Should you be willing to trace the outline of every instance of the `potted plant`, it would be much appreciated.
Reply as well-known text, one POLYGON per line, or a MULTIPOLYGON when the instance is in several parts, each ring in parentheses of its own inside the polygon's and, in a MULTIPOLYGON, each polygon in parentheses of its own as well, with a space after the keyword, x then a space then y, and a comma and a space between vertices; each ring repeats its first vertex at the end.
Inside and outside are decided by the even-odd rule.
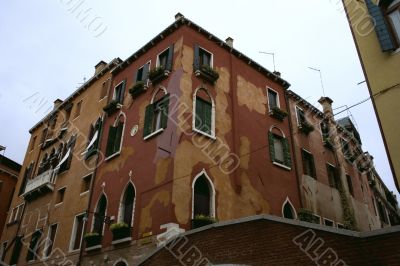
POLYGON ((113 100, 109 102, 103 109, 108 115, 110 115, 115 112, 115 111, 119 109, 119 105, 117 101, 115 100, 113 100))
POLYGON ((132 98, 134 98, 141 94, 141 93, 145 92, 147 88, 146 87, 144 82, 142 81, 137 81, 129 90, 130 95, 131 93, 132 98))
POLYGON ((163 78, 167 76, 166 74, 165 76, 165 70, 163 66, 159 66, 150 70, 148 76, 151 82, 154 84, 159 81, 163 79, 163 78))
POLYGON ((313 214, 313 212, 307 209, 300 209, 298 213, 299 220, 302 221, 313 223, 319 224, 320 222, 319 218, 313 214))
POLYGON ((110 229, 113 235, 113 241, 129 237, 131 236, 131 233, 130 228, 127 223, 121 222, 117 223, 115 223, 110 226, 110 229))
POLYGON ((334 146, 333 142, 329 137, 325 137, 327 138, 324 138, 324 146, 328 148, 329 149, 333 150, 334 146))
POLYGON ((303 122, 302 122, 299 128, 301 132, 305 133, 307 135, 314 130, 314 126, 309 123, 310 122, 305 121, 303 122))
POLYGON ((96 246, 101 244, 102 237, 99 233, 95 232, 91 232, 84 235, 84 238, 86 242, 86 247, 88 248, 96 246))
POLYGON ((214 217, 203 215, 196 215, 192 221, 192 229, 194 229, 205 226, 211 224, 216 223, 217 221, 214 217))
POLYGON ((270 112, 270 115, 275 118, 281 121, 283 121, 287 115, 288 115, 286 111, 283 110, 278 107, 274 107, 270 112))
POLYGON ((195 72, 196 76, 200 76, 209 81, 212 83, 215 83, 218 79, 219 77, 219 73, 213 69, 213 68, 208 65, 201 65, 199 69, 195 72))

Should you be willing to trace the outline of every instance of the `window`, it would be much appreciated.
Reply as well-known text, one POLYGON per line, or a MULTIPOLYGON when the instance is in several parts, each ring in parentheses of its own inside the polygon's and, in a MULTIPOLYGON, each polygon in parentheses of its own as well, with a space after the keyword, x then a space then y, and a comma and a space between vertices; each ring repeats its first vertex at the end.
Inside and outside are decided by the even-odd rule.
POLYGON ((18 196, 24 193, 25 191, 26 185, 28 180, 31 179, 33 172, 33 161, 25 170, 23 178, 20 187, 18 196))
POLYGON ((12 209, 12 210, 10 214, 9 222, 7 223, 11 224, 16 222, 20 220, 21 219, 24 206, 24 204, 21 204, 12 209))
POLYGON ((280 106, 278 93, 275 91, 269 88, 267 89, 268 95, 268 101, 269 111, 271 111, 275 108, 279 108, 280 106))
POLYGON ((55 236, 56 238, 57 226, 59 225, 55 224, 54 224, 49 227, 48 235, 46 241, 46 245, 44 253, 45 258, 50 256, 54 246, 55 236))
POLYGON ((346 139, 341 138, 340 140, 341 142, 341 146, 343 154, 346 160, 347 159, 351 156, 351 153, 348 141, 344 140, 346 139))
POLYGON ((197 132, 202 133, 208 136, 213 137, 215 136, 215 109, 214 102, 211 96, 208 91, 204 88, 200 88, 195 91, 193 102, 194 107, 193 124, 193 130, 197 132))
POLYGON ((119 104, 123 104, 125 89, 125 81, 121 81, 114 89, 114 91, 113 100, 115 101, 119 104))
POLYGON ((111 80, 109 77, 107 80, 102 83, 102 85, 100 93, 100 100, 106 97, 108 93, 109 88, 111 84, 111 80))
POLYGON ((304 175, 307 175, 311 177, 316 178, 316 171, 315 167, 314 158, 312 154, 307 151, 303 149, 301 149, 302 158, 303 166, 303 171, 304 175))
POLYGON ((169 94, 166 94, 160 99, 150 104, 146 107, 145 115, 144 132, 143 136, 145 140, 146 139, 155 134, 162 131, 167 127, 168 118, 169 100, 169 94))
POLYGON ((302 126, 305 123, 307 123, 305 116, 305 114, 303 110, 297 106, 296 107, 296 113, 298 126, 302 126))
POLYGON ((65 108, 65 115, 64 124, 65 126, 68 121, 69 121, 73 105, 71 102, 70 104, 68 104, 65 108))
POLYGON ((6 251, 8 243, 6 240, 5 242, 3 242, 0 248, 1 249, 0 252, 0 261, 4 261, 6 253, 6 251))
POLYGON ((99 235, 103 235, 104 223, 106 216, 107 200, 104 194, 100 197, 100 198, 97 205, 96 210, 94 214, 93 226, 92 231, 98 233, 99 235))
POLYGON ((122 115, 120 115, 112 126, 109 127, 109 131, 106 150, 106 157, 109 157, 120 152, 121 147, 122 145, 122 141, 124 126, 125 117, 122 115))
POLYGON ((348 187, 350 193, 354 198, 354 192, 352 183, 352 179, 351 176, 347 175, 346 174, 346 178, 348 187))
POLYGON ((330 137, 330 131, 328 123, 326 121, 322 121, 320 124, 321 132, 323 140, 324 141, 330 137))
POLYGON ((340 177, 338 174, 337 168, 329 164, 327 164, 327 171, 328 175, 329 183, 330 186, 339 190, 341 187, 340 177))
POLYGON ((64 197, 66 189, 65 187, 60 189, 59 188, 57 195, 56 204, 60 204, 61 203, 64 201, 64 197))
POLYGON ((97 154, 99 142, 99 136, 101 128, 102 123, 102 119, 100 118, 98 118, 98 119, 94 125, 90 125, 88 140, 88 143, 85 152, 85 159, 87 159, 96 154, 97 154))
POLYGON ((120 210, 120 215, 119 220, 125 223, 130 226, 133 224, 133 214, 134 210, 135 194, 135 190, 132 184, 130 183, 129 183, 126 189, 121 203, 120 210))
POLYGON ((74 222, 74 223, 72 234, 71 243, 70 249, 71 251, 80 249, 81 245, 83 232, 84 222, 85 215, 83 214, 79 214, 81 215, 76 216, 74 222))
POLYGON ((204 49, 199 47, 198 49, 198 53, 199 57, 198 57, 200 68, 201 66, 205 66, 212 67, 213 65, 212 58, 212 54, 204 49))
POLYGON ((400 43, 400 5, 398 5, 397 8, 392 9, 389 6, 390 12, 389 10, 388 16, 390 23, 392 27, 395 39, 398 44, 400 43))
POLYGON ((205 216, 212 217, 214 216, 213 209, 213 190, 211 185, 205 174, 202 174, 201 176, 196 179, 194 184, 193 199, 193 218, 194 218, 199 215, 203 215, 205 216))
POLYGON ((35 147, 37 136, 34 136, 31 142, 30 149, 31 152, 35 147))
POLYGON ((284 137, 271 132, 269 132, 269 141, 270 155, 272 162, 291 168, 291 158, 289 145, 288 140, 284 137))
POLYGON ((70 168, 73 156, 73 151, 75 144, 76 140, 76 136, 72 136, 66 145, 64 145, 62 154, 61 158, 62 158, 58 164, 55 168, 59 168, 59 171, 57 172, 61 173, 69 169, 70 168))
POLYGON ((136 83, 140 81, 144 82, 144 84, 147 84, 147 80, 150 67, 150 62, 147 63, 138 69, 135 75, 135 79, 134 79, 136 83))
POLYGON ((27 262, 35 260, 38 258, 39 249, 40 245, 40 238, 41 238, 43 233, 42 230, 36 230, 32 235, 26 259, 27 262))
POLYGON ((16 236, 14 243, 14 246, 12 254, 9 265, 16 265, 18 262, 20 256, 22 245, 22 237, 20 236, 16 236))
POLYGON ((173 45, 172 45, 158 55, 156 65, 156 67, 160 67, 164 69, 164 70, 168 70, 171 71, 172 69, 172 60, 174 49, 173 50, 173 45))
POLYGON ((76 106, 75 114, 74 118, 76 118, 80 115, 82 104, 82 100, 78 102, 76 106))
POLYGON ((48 130, 48 128, 44 128, 42 131, 41 140, 40 144, 43 144, 45 141, 47 136, 48 130))
POLYGON ((294 208, 290 202, 288 198, 284 203, 282 213, 283 211, 283 217, 289 219, 296 219, 296 213, 294 208))
POLYGON ((324 225, 332 227, 334 226, 334 222, 333 221, 326 218, 324 218, 323 221, 324 221, 324 225))
POLYGON ((92 174, 88 175, 82 178, 81 193, 82 193, 86 192, 90 190, 90 187, 92 178, 92 174))

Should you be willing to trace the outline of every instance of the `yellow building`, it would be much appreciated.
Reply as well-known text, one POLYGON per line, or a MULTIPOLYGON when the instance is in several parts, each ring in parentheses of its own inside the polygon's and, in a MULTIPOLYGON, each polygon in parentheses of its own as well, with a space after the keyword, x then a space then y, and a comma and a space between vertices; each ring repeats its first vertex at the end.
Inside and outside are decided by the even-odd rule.
POLYGON ((378 120, 397 188, 400 192, 400 125, 399 121, 400 113, 399 105, 400 99, 400 0, 367 0, 363 1, 353 0, 343 0, 344 5, 363 70, 378 120))

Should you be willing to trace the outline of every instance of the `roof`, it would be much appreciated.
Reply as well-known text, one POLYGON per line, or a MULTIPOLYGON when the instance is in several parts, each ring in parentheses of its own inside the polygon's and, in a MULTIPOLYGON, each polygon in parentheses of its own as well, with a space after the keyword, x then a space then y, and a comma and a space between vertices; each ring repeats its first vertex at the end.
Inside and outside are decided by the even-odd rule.
POLYGON ((141 48, 120 64, 111 72, 114 74, 118 73, 124 69, 130 64, 136 60, 140 56, 144 54, 152 47, 163 40, 167 36, 171 34, 175 31, 181 27, 185 25, 193 29, 203 35, 207 37, 208 39, 217 43, 226 50, 237 57, 238 59, 242 60, 255 69, 281 85, 286 89, 290 87, 290 83, 282 78, 276 74, 265 68, 241 52, 230 46, 224 41, 218 38, 209 32, 192 21, 184 17, 181 13, 176 14, 179 18, 173 23, 165 29, 141 48))
MULTIPOLYGON (((119 58, 114 58, 111 62, 100 71, 87 81, 75 91, 61 103, 58 107, 54 109, 42 119, 32 127, 29 131, 31 133, 36 129, 45 121, 49 118, 53 116, 56 112, 60 110, 68 104, 71 100, 84 91, 100 78, 108 71, 110 71, 116 66, 122 62, 123 61, 119 58)), ((102 62, 104 61, 100 61, 100 63, 102 62)))
POLYGON ((21 164, 18 163, 2 155, 0 155, 0 165, 3 165, 17 172, 20 172, 21 168, 21 164))
POLYGON ((347 116, 337 120, 337 123, 341 126, 345 128, 352 133, 359 143, 362 144, 362 142, 360 136, 360 135, 354 124, 350 118, 350 117, 347 116))

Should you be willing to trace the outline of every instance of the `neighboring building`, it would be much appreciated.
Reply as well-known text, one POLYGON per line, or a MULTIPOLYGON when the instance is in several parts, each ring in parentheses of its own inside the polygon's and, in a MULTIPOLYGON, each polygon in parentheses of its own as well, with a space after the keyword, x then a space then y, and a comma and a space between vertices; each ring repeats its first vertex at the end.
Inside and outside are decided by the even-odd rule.
POLYGON ((97 156, 97 143, 99 138, 103 113, 102 107, 107 103, 108 88, 110 83, 111 71, 121 60, 115 59, 110 63, 100 62, 96 67, 95 75, 64 101, 58 100, 54 101, 54 109, 30 130, 31 136, 29 146, 24 161, 20 178, 12 202, 12 211, 8 216, 8 223, 1 237, 0 245, 8 244, 3 260, 10 265, 42 265, 43 261, 51 261, 65 265, 69 262, 75 264, 79 259, 82 232, 84 224, 84 214, 88 207, 92 174, 98 161, 102 160, 102 156, 97 156))
MULTIPOLYGON (((300 190, 303 208, 312 212, 316 223, 343 228, 364 231, 372 230, 390 225, 386 216, 383 224, 375 208, 375 193, 369 185, 369 175, 376 172, 373 166, 372 157, 362 150, 360 135, 348 116, 336 121, 333 116, 331 98, 323 97, 319 101, 323 108, 323 113, 292 91, 287 91, 287 96, 290 108, 289 112, 291 121, 293 141, 297 173, 301 181, 300 190)), ((397 202, 394 206, 393 216, 398 218, 399 214, 396 210, 397 202)))
POLYGON ((349 22, 358 53, 363 69, 373 104, 378 120, 394 177, 397 188, 400 192, 400 124, 398 120, 400 113, 398 106, 400 99, 400 76, 399 72, 400 66, 400 0, 367 0, 363 1, 349 0, 343 0, 349 22))
MULTIPOLYGON (((0 235, 6 223, 6 218, 8 214, 10 207, 11 202, 18 179, 21 168, 20 164, 0 154, 0 235)), ((0 247, 0 251, 4 248, 0 247)))
POLYGON ((104 253, 110 263, 122 257, 130 265, 135 265, 142 256, 174 234, 195 228, 201 214, 204 218, 225 221, 258 214, 269 214, 296 219, 296 211, 300 206, 297 178, 292 168, 292 160, 289 121, 280 117, 280 110, 286 110, 285 91, 289 84, 276 73, 271 73, 235 49, 230 38, 224 42, 191 21, 178 14, 175 22, 129 58, 113 71, 113 89, 108 96, 113 99, 107 108, 108 115, 104 122, 104 132, 100 147, 107 157, 97 170, 86 232, 98 233, 102 238, 93 237, 82 264, 94 263, 98 265, 104 262, 104 253), (129 226, 122 237, 112 233, 108 224, 102 221, 111 219, 111 223, 122 222, 129 226))

